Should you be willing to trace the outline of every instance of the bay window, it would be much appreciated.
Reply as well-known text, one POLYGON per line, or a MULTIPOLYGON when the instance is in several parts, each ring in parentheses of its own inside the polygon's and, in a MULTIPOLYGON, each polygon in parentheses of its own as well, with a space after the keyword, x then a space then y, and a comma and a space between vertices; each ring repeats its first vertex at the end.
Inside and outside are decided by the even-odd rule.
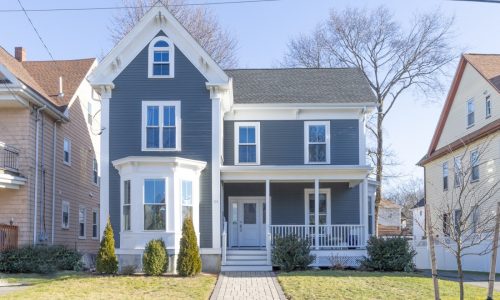
POLYGON ((122 211, 123 217, 123 230, 126 231, 130 231, 131 229, 131 181, 126 179, 123 183, 123 196, 124 198, 122 211))
POLYGON ((192 185, 192 181, 184 180, 182 180, 181 194, 182 200, 182 216, 183 220, 187 218, 193 218, 193 208, 192 185))
POLYGON ((309 121, 305 123, 304 129, 305 145, 304 149, 305 157, 305 164, 330 164, 330 121, 309 121))

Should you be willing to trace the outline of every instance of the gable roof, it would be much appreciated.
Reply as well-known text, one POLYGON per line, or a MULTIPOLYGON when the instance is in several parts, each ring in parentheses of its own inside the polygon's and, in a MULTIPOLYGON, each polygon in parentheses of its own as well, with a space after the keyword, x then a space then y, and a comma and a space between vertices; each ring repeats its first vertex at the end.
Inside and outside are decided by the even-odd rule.
POLYGON ((41 61, 28 61, 20 62, 7 52, 4 48, 0 47, 0 64, 2 64, 18 79, 48 101, 57 107, 58 111, 64 111, 67 106, 73 97, 76 91, 96 60, 93 58, 73 60, 41 61), (64 98, 57 97, 59 90, 59 76, 63 76, 63 86, 64 98))
POLYGON ((68 105, 79 86, 91 68, 96 59, 93 58, 86 59, 69 60, 47 61, 31 61, 21 62, 24 67, 40 85, 50 98, 51 102, 59 107, 64 108, 68 105), (59 89, 59 77, 63 76, 63 97, 58 97, 59 89))
MULTIPOLYGON (((463 54, 460 59, 459 63, 442 111, 427 153, 418 163, 418 165, 422 165, 430 161, 435 157, 438 157, 434 154, 446 122, 454 100, 465 69, 465 65, 469 64, 480 73, 480 75, 496 89, 500 94, 500 54, 463 54)), ((478 132, 478 134, 484 134, 484 132, 478 132)))
POLYGON ((231 69, 225 71, 233 80, 233 91, 234 103, 239 104, 284 103, 367 103, 377 101, 364 74, 358 68, 289 68, 287 69, 231 69))

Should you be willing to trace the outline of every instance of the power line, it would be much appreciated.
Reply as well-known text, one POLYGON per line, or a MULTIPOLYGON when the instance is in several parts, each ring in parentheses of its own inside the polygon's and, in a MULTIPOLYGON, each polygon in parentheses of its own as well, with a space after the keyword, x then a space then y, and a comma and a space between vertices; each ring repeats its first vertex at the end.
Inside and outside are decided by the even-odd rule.
MULTIPOLYGON (((107 10, 130 9, 140 8, 144 7, 149 8, 153 7, 155 5, 149 5, 147 6, 121 6, 99 7, 92 7, 70 8, 58 8, 36 9, 0 9, 0 13, 17 12, 24 12, 26 15, 26 12, 47 12, 70 11, 84 11, 107 10)), ((241 0, 237 1, 228 1, 214 2, 192 3, 176 4, 172 4, 166 5, 171 7, 182 6, 210 6, 221 5, 242 4, 246 4, 266 2, 277 2, 283 0, 241 0)))

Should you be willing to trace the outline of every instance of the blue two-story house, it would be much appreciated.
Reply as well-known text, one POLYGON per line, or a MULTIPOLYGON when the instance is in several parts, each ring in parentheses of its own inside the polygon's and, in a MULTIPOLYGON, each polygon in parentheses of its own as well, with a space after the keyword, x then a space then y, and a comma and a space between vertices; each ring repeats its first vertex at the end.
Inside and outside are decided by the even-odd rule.
POLYGON ((116 249, 121 265, 141 265, 141 256, 146 243, 153 238, 163 238, 172 257, 172 268, 178 251, 183 218, 191 215, 198 237, 204 270, 268 270, 272 267, 270 254, 275 237, 292 234, 309 239, 317 257, 314 265, 330 265, 329 257, 340 256, 354 264, 365 252, 366 241, 373 229, 373 187, 368 178, 371 168, 366 162, 365 121, 375 106, 374 96, 364 75, 357 69, 252 69, 222 70, 171 14, 163 7, 153 7, 142 19, 105 58, 90 76, 93 87, 102 97, 101 170, 101 232, 109 214, 115 234, 116 249))

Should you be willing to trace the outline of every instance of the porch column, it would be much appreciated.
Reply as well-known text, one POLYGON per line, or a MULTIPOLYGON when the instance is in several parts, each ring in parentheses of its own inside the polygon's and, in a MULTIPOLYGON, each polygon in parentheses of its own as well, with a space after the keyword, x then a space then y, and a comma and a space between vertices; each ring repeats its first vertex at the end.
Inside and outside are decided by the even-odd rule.
POLYGON ((315 236, 315 249, 318 250, 319 248, 319 179, 315 179, 314 184, 314 198, 315 202, 314 209, 314 214, 315 220, 314 218, 315 226, 315 230, 314 228, 315 236))
POLYGON ((268 178, 265 182, 265 203, 266 211, 265 209, 266 230, 266 237, 265 235, 266 240, 267 262, 268 265, 272 264, 271 263, 271 239, 270 226, 271 222, 270 213, 270 181, 268 178))

